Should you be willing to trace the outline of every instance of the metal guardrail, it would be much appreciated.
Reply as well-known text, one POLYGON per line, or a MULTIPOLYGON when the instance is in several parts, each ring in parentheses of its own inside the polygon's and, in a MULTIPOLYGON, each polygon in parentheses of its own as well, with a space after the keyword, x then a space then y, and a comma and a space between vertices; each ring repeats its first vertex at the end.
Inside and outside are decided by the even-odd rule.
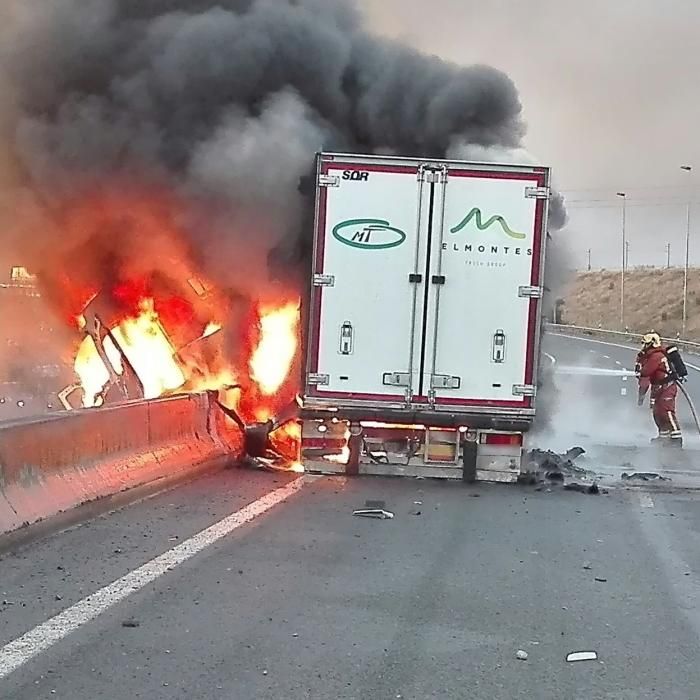
MULTIPOLYGON (((641 340, 642 334, 620 331, 616 331, 599 328, 591 328, 572 325, 545 323, 545 330, 551 333, 558 333, 562 334, 567 333, 575 335, 596 336, 611 340, 626 341, 628 344, 638 346, 641 340)), ((700 354, 700 343, 676 338, 662 338, 662 342, 666 344, 673 344, 679 347, 695 354, 700 354)))

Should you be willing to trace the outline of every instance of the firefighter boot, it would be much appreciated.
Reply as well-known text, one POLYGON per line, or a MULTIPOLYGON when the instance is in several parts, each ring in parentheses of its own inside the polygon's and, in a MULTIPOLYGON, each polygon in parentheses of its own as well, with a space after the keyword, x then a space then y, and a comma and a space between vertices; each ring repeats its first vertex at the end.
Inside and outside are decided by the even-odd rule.
POLYGON ((677 448, 682 448, 683 446, 683 439, 681 435, 675 436, 674 434, 669 440, 668 444, 670 447, 677 448))

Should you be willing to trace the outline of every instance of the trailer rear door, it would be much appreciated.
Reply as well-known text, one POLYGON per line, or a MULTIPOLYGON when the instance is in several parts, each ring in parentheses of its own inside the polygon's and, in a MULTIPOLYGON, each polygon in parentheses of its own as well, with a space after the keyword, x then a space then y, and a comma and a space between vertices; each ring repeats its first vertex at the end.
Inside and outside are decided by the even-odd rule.
POLYGON ((545 172, 521 172, 516 170, 486 171, 450 166, 436 198, 439 224, 433 229, 429 303, 425 311, 426 348, 422 358, 424 369, 419 394, 446 411, 461 407, 480 408, 529 409, 532 404, 541 294, 542 250, 547 193, 545 172))
POLYGON ((412 378, 419 370, 413 368, 414 319, 422 310, 422 299, 416 292, 418 281, 424 278, 425 270, 418 270, 418 259, 425 257, 426 236, 422 235, 427 225, 428 207, 422 204, 424 185, 417 179, 418 164, 413 162, 388 163, 351 158, 338 160, 320 160, 314 279, 306 395, 375 405, 387 402, 405 404, 412 394, 412 378))

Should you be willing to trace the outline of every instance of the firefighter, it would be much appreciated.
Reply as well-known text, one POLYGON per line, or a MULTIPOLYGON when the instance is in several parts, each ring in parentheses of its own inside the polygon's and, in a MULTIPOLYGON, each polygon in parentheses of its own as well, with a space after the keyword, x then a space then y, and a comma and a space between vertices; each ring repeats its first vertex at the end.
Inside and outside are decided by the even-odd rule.
POLYGON ((678 390, 677 382, 683 381, 687 371, 676 347, 663 348, 659 334, 652 332, 642 337, 642 349, 638 355, 635 368, 639 383, 638 404, 642 406, 646 394, 650 390, 650 404, 654 420, 658 430, 658 437, 651 442, 661 441, 676 447, 682 447, 682 435, 676 412, 676 398, 678 390))

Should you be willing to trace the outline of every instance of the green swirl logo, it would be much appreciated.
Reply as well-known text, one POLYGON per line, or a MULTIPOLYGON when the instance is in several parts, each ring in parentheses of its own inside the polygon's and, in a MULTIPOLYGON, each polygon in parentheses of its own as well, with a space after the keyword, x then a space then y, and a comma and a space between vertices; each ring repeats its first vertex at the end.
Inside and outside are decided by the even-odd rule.
POLYGON ((331 231, 334 238, 345 245, 358 249, 371 250, 378 250, 394 248, 400 246, 406 239, 405 231, 392 226, 387 220, 365 218, 367 219, 353 219, 344 221, 336 225, 331 231))
POLYGON ((482 211, 475 206, 460 223, 449 231, 454 234, 458 233, 468 226, 473 220, 478 229, 482 231, 486 230, 495 224, 499 224, 505 234, 514 239, 518 240, 522 240, 526 238, 526 234, 512 230, 503 216, 497 215, 492 216, 484 223, 482 219, 482 211))

